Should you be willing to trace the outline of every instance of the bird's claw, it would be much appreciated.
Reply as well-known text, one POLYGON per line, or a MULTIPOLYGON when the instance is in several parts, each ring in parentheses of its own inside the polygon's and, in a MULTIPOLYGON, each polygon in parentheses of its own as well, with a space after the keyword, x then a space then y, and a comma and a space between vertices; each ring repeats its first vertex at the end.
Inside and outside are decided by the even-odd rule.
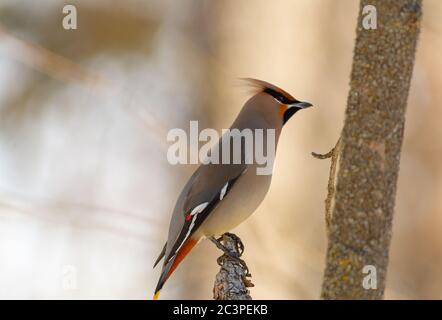
MULTIPOLYGON (((214 237, 209 238, 219 249, 223 251, 224 255, 230 258, 238 263, 242 266, 245 271, 245 277, 251 277, 248 266, 244 260, 240 259, 244 251, 244 246, 240 238, 234 234, 230 233, 226 233, 226 235, 233 239, 235 244, 237 253, 229 250, 221 243, 223 236, 217 239, 214 237)), ((222 266, 225 258, 226 257, 222 256, 217 259, 218 265, 222 266)))
POLYGON ((241 239, 236 235, 232 233, 226 233, 226 235, 233 239, 235 243, 235 245, 239 254, 239 257, 242 256, 242 255, 244 251, 244 245, 241 239))

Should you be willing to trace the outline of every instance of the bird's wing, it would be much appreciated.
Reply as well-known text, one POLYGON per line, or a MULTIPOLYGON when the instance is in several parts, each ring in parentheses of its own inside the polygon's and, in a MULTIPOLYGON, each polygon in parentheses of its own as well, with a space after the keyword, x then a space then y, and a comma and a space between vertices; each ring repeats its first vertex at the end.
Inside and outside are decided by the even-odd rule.
POLYGON ((207 165, 201 165, 191 177, 181 193, 175 207, 170 225, 168 239, 166 246, 164 265, 166 264, 175 256, 187 239, 193 234, 212 211, 226 196, 236 182, 246 170, 246 165, 242 164, 209 164, 207 165))

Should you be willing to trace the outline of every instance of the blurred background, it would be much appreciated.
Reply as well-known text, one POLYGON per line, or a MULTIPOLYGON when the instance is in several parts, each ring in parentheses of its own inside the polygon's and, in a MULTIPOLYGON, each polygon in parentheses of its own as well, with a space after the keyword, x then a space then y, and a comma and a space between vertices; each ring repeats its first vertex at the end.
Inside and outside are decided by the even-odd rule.
MULTIPOLYGON (((252 296, 256 299, 315 299, 319 297, 324 266, 326 245, 324 207, 330 161, 313 159, 311 151, 326 153, 334 146, 343 125, 359 1, 344 0, 212 1, 206 0, 122 1, 0 0, 0 298, 85 298, 150 299, 161 270, 151 268, 166 239, 170 216, 178 194, 195 166, 172 166, 167 163, 167 131, 173 128, 188 130, 190 120, 198 120, 200 127, 228 128, 248 96, 238 83, 238 77, 252 77, 275 83, 300 99, 312 102, 315 107, 299 114, 285 127, 279 146, 271 189, 263 204, 246 223, 234 230, 246 245, 245 258, 253 276, 252 296), (76 5, 78 17, 76 30, 64 30, 62 7, 67 4, 76 5)), ((442 299, 442 128, 441 124, 442 86, 442 1, 424 0, 423 21, 409 100, 398 190, 386 294, 386 299, 442 299)), ((162 291, 162 299, 210 299, 220 253, 209 241, 203 241, 181 265, 162 291)))

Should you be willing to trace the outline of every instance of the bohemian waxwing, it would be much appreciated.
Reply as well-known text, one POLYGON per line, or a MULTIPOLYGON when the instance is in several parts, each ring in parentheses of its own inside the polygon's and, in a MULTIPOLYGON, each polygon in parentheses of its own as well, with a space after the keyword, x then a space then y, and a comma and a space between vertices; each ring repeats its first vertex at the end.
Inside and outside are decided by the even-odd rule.
MULTIPOLYGON (((212 163, 200 165, 185 185, 176 203, 171 220, 168 235, 168 239, 154 266, 164 257, 164 263, 154 296, 156 300, 164 284, 179 264, 196 244, 204 237, 215 240, 214 236, 222 234, 229 231, 241 223, 254 212, 264 198, 269 188, 272 174, 258 175, 256 170, 259 165, 255 160, 245 161, 250 155, 245 154, 251 149, 245 147, 242 139, 241 144, 241 160, 239 164, 233 162, 216 164, 212 163)), ((264 133, 264 151, 266 146, 266 135, 267 129, 274 129, 275 150, 283 125, 299 110, 312 106, 309 102, 300 102, 283 90, 273 85, 263 81, 254 79, 244 79, 254 90, 254 95, 246 102, 230 129, 251 129, 255 136, 255 129, 262 129, 264 133)), ((227 140, 224 135, 211 151, 218 150, 221 160, 222 146, 227 140)))

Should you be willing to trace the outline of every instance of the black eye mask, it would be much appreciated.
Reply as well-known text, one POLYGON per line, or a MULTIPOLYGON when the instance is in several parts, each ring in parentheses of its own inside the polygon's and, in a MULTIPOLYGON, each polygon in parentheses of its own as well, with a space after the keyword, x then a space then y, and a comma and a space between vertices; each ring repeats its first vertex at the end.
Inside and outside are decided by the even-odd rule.
POLYGON ((296 99, 290 99, 285 96, 279 92, 270 88, 267 88, 262 91, 270 95, 281 103, 284 104, 290 104, 298 102, 296 99))

